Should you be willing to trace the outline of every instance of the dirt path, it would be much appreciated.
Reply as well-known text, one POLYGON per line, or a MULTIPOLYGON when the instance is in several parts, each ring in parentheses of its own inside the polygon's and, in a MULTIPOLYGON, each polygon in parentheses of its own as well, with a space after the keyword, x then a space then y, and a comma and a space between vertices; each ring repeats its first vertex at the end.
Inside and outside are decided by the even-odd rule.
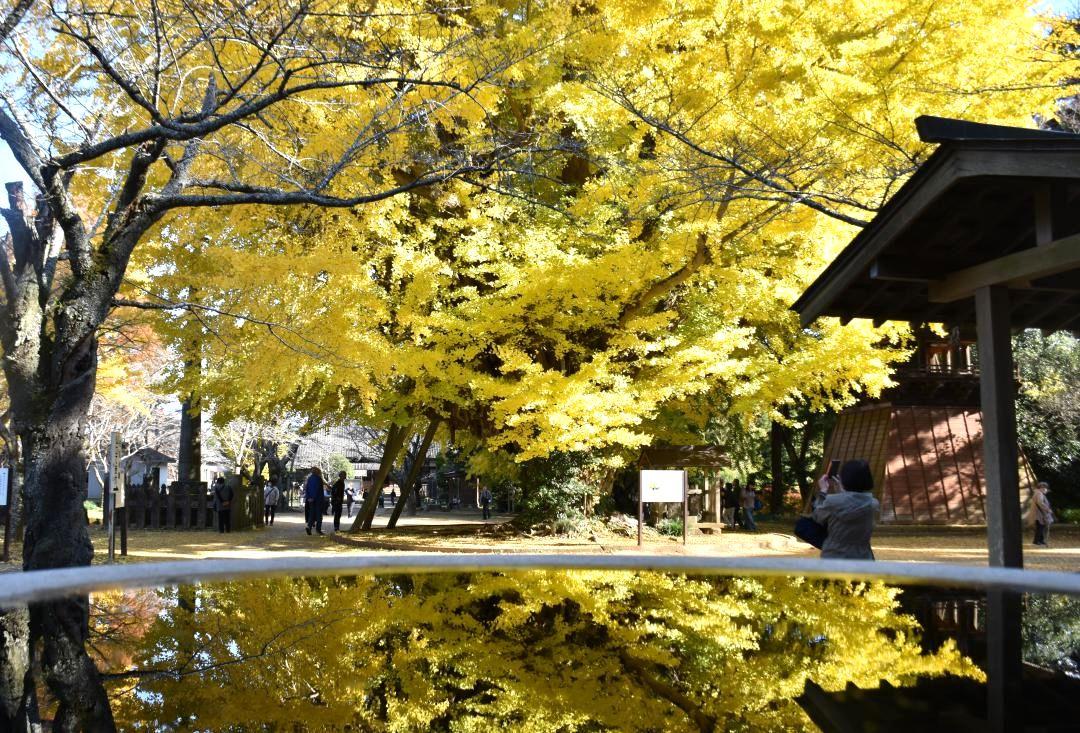
MULTIPOLYGON (((326 536, 306 535, 302 513, 291 511, 278 515, 274 527, 222 534, 211 531, 177 531, 143 530, 130 532, 127 557, 120 562, 148 562, 187 559, 248 558, 334 554, 366 554, 396 550, 447 552, 545 552, 627 554, 640 552, 633 537, 610 535, 577 538, 555 537, 528 537, 497 528, 510 517, 498 516, 485 523, 477 512, 426 512, 414 517, 402 517, 398 531, 379 530, 390 510, 384 510, 377 517, 375 530, 352 536, 343 533, 352 522, 343 517, 341 537, 333 537, 332 520, 325 518, 326 536)), ((977 565, 987 564, 985 528, 956 527, 883 527, 876 529, 873 545, 877 559, 918 562, 947 562, 977 565)), ((649 538, 643 551, 648 553, 754 557, 773 556, 813 557, 817 552, 791 536, 789 523, 762 522, 760 533, 731 532, 693 536, 687 548, 674 538, 655 536, 649 538)), ((1029 568, 1080 572, 1080 526, 1054 526, 1049 548, 1037 548, 1025 543, 1025 566, 1029 568)), ((96 562, 104 562, 108 541, 99 527, 92 528, 96 562)), ((17 570, 21 560, 17 553, 1 570, 17 570)))

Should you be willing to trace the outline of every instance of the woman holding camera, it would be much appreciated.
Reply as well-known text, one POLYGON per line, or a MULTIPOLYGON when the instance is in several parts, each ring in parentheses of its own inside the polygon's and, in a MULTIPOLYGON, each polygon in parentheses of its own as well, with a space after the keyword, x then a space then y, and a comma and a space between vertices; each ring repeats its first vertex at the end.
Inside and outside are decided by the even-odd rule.
MULTIPOLYGON (((872 496, 873 480, 868 462, 860 459, 846 462, 840 469, 838 476, 840 491, 836 493, 827 492, 813 510, 812 519, 826 528, 826 536, 821 548, 821 558, 860 559, 874 560, 874 556, 870 544, 873 529, 881 504, 872 496)), ((828 477, 823 477, 822 482, 833 481, 828 477)))

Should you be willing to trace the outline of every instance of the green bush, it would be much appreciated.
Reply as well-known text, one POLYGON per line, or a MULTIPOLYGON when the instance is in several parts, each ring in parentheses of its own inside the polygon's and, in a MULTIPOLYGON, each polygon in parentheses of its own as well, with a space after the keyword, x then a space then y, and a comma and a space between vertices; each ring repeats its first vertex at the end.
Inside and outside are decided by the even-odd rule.
POLYGON ((1080 660, 1080 599, 1061 595, 1032 594, 1027 597, 1023 617, 1024 660, 1063 671, 1075 671, 1080 660))
POLYGON ((677 537, 681 537, 683 533, 683 522, 681 518, 664 518, 658 521, 656 525, 657 531, 662 535, 677 537))
POLYGON ((328 482, 336 479, 340 472, 344 471, 347 476, 352 476, 354 470, 352 464, 346 456, 339 454, 330 455, 329 462, 329 475, 328 482))
POLYGON ((552 527, 554 533, 560 535, 566 535, 573 536, 583 533, 587 527, 587 522, 584 517, 579 517, 575 518, 561 518, 554 521, 552 527))
POLYGON ((1080 508, 1066 508, 1055 512, 1059 521, 1076 524, 1080 524, 1080 508))
POLYGON ((551 521, 553 527, 561 520, 564 527, 579 524, 584 518, 583 511, 585 496, 596 492, 587 479, 596 462, 586 453, 556 453, 544 459, 535 459, 527 462, 522 466, 521 477, 522 500, 519 522, 528 525, 551 521))

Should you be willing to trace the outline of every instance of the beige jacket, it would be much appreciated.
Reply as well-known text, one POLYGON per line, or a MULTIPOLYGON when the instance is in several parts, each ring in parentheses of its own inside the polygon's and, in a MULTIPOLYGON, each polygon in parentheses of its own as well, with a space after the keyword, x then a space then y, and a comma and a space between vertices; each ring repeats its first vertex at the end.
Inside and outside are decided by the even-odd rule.
POLYGON ((1049 500, 1044 491, 1036 489, 1033 494, 1031 513, 1031 521, 1040 523, 1046 525, 1053 523, 1054 519, 1049 500))

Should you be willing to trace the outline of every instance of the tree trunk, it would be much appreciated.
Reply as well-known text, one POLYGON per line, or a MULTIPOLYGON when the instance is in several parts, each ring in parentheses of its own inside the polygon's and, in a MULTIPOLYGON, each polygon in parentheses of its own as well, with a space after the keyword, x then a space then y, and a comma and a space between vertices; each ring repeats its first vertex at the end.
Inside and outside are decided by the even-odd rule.
POLYGON ((427 453, 439 425, 439 419, 432 419, 425 433, 412 463, 403 482, 401 499, 396 504, 387 525, 388 530, 395 527, 405 503, 406 497, 414 498, 416 492, 421 472, 426 459, 427 453))
POLYGON ((361 507, 356 519, 349 531, 354 534, 362 529, 371 529, 373 519, 378 503, 378 496, 381 492, 386 479, 411 432, 411 424, 402 427, 392 423, 387 434, 387 440, 384 447, 383 455, 378 472, 374 478, 371 492, 361 507))
MULTIPOLYGON (((82 420, 88 410, 94 392, 97 361, 97 341, 92 335, 68 346, 61 368, 52 376, 57 386, 44 394, 49 413, 37 416, 23 437, 24 455, 26 461, 24 563, 24 570, 88 566, 94 557, 83 503, 87 494, 85 457, 83 453, 82 420)), ((31 648, 41 642, 41 665, 45 680, 60 702, 55 722, 55 730, 111 731, 115 729, 108 699, 94 664, 86 652, 89 610, 87 595, 31 605, 31 648)))
POLYGON ((770 514, 777 515, 782 510, 783 500, 786 488, 784 483, 783 470, 783 435, 786 427, 777 421, 772 421, 770 431, 770 451, 771 483, 772 490, 769 499, 770 514))
POLYGON ((0 612, 0 730, 25 732, 40 730, 33 677, 30 648, 30 613, 24 605, 0 612))
POLYGON ((799 488, 804 506, 811 492, 811 484, 806 480, 805 463, 805 450, 802 456, 797 452, 792 441, 790 431, 785 430, 783 440, 788 457, 799 488))
POLYGON ((201 452, 202 418, 198 399, 189 395, 182 403, 179 444, 178 467, 178 478, 180 482, 199 482, 201 475, 201 452))

